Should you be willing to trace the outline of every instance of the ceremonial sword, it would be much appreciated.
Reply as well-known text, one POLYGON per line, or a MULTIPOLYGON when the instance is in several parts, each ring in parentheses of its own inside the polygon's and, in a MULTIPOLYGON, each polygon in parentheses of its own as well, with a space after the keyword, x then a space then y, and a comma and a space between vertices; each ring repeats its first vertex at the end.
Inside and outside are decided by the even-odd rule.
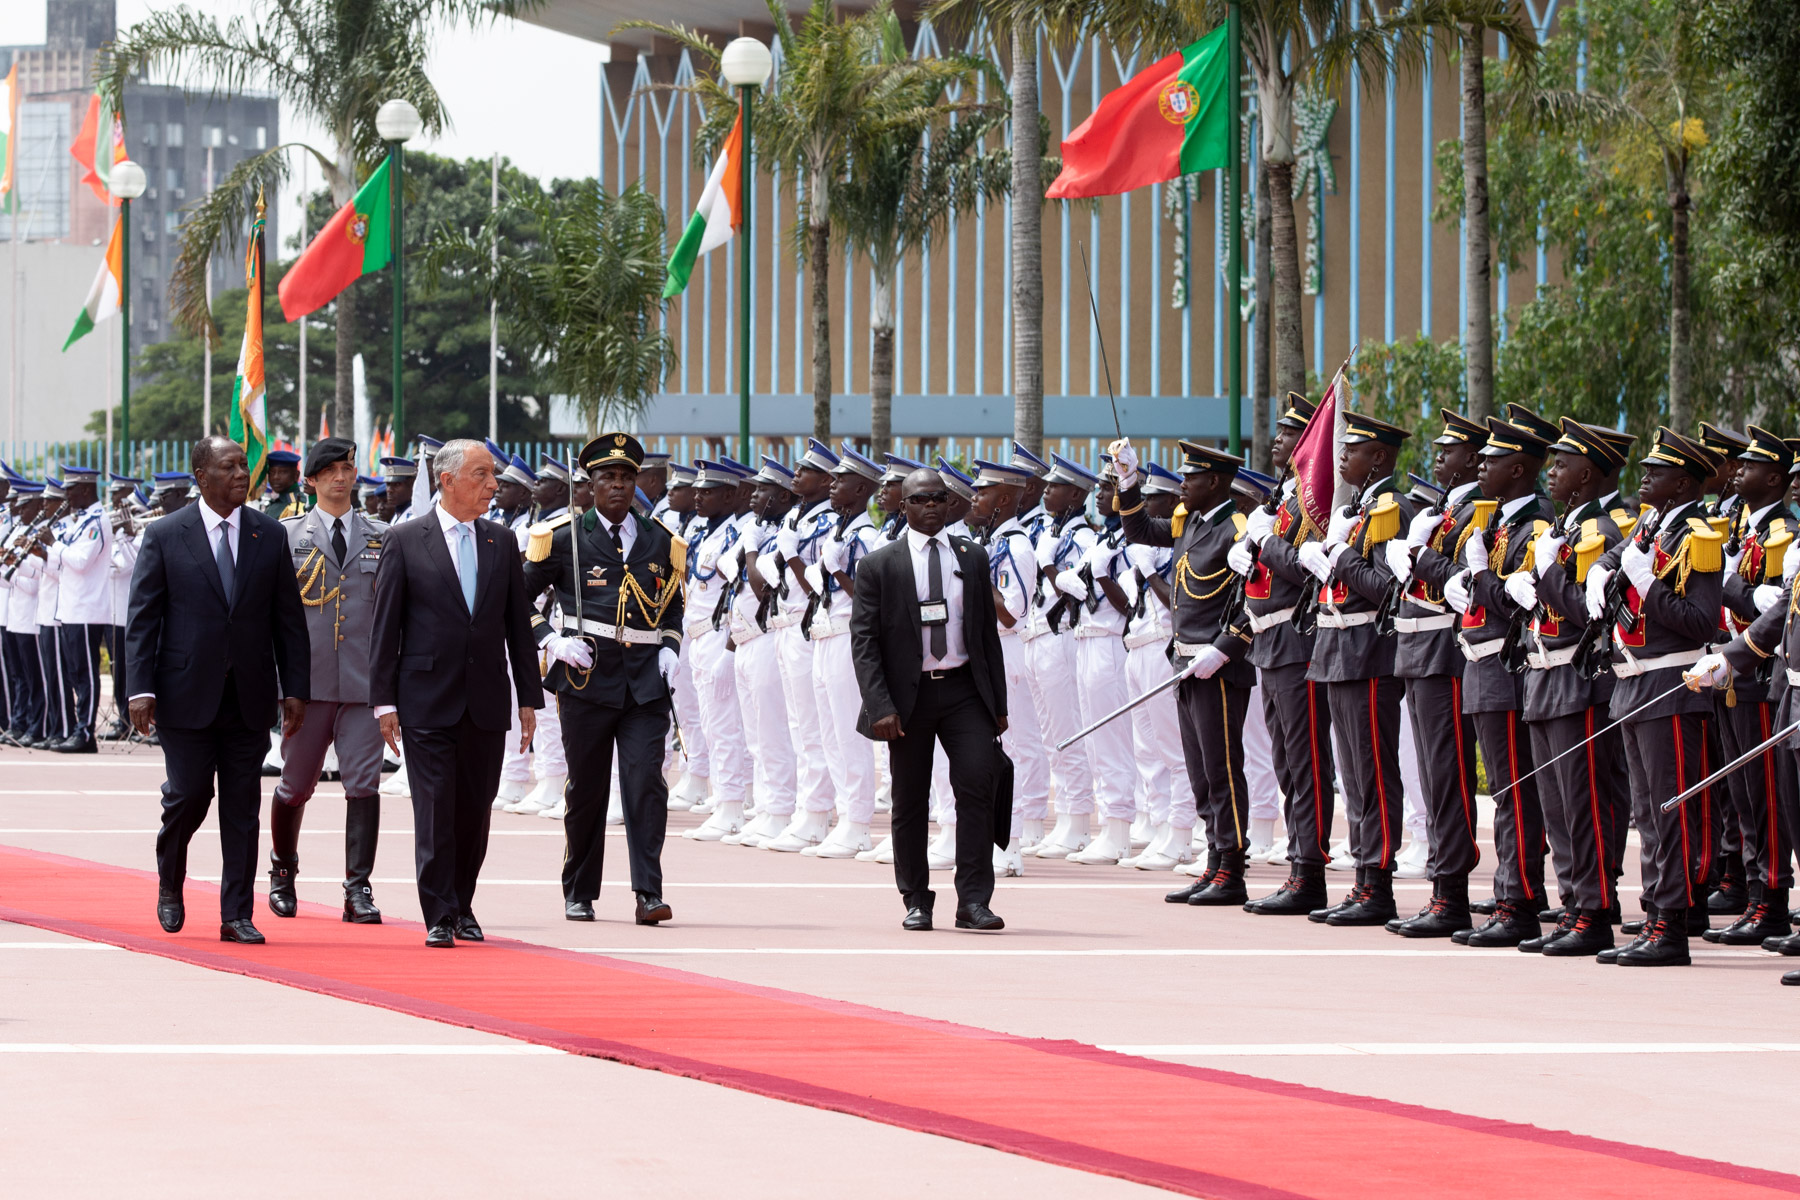
POLYGON ((1182 671, 1159 683, 1144 693, 1057 744, 1056 748, 1059 752, 1157 695, 1173 687, 1183 680, 1194 674, 1201 661, 1197 655, 1182 671))
POLYGON ((1663 802, 1660 807, 1663 812, 1669 812, 1685 803, 1688 799, 1744 766, 1800 729, 1800 720, 1797 720, 1670 800, 1663 802))
POLYGON ((1492 798, 1496 801, 1503 795, 1560 760, 1582 749, 1605 734, 1625 723, 1643 711, 1687 686, 1685 682, 1679 682, 1668 690, 1652 698, 1584 740, 1557 755, 1493 794, 1492 798))
POLYGON ((1105 372, 1117 437, 1122 440, 1123 436, 1110 369, 1094 293, 1092 286, 1084 243, 1080 244, 1085 281, 1095 328, 1095 334, 1105 372))

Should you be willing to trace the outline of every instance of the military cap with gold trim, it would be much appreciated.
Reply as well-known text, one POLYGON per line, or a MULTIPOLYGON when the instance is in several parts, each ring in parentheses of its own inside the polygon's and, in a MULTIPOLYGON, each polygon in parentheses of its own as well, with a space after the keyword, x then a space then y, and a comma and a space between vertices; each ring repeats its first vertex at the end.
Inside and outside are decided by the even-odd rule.
POLYGON ((1023 487, 1033 476, 1031 471, 1026 467, 1000 463, 976 458, 972 464, 977 470, 972 486, 977 490, 993 486, 1004 486, 1009 485, 1023 487))
POLYGON ((1547 444, 1554 442, 1560 437, 1561 431, 1556 423, 1546 420, 1518 403, 1512 402, 1507 405, 1505 419, 1507 423, 1531 433, 1547 444))
POLYGON ((694 465, 696 469, 696 478, 691 486, 701 490, 718 488, 737 487, 741 480, 735 472, 715 461, 700 459, 696 459, 694 465))
POLYGON ((1651 449, 1640 462, 1642 466, 1671 466, 1683 469, 1701 480, 1707 479, 1715 472, 1718 460, 1706 448, 1665 426, 1658 426, 1651 449))
POLYGON ((1586 457, 1605 475, 1609 475, 1621 468, 1626 458, 1621 449, 1599 430, 1584 425, 1565 415, 1561 420, 1561 436, 1547 448, 1560 454, 1571 454, 1586 457))
POLYGON ((625 465, 635 472, 642 466, 645 452, 641 443, 631 435, 620 431, 602 434, 585 445, 577 457, 577 466, 592 472, 604 467, 625 465))
POLYGON ((1179 494, 1182 479, 1175 473, 1150 460, 1142 464, 1143 481, 1141 485, 1142 493, 1146 495, 1159 494, 1179 494))
POLYGON ((1466 444, 1478 448, 1486 443, 1489 431, 1484 424, 1475 421, 1447 409, 1439 410, 1445 426, 1442 434, 1433 440, 1433 444, 1440 445, 1466 444))
POLYGON ((1305 430, 1318 406, 1299 393, 1289 391, 1287 407, 1277 421, 1277 425, 1305 430))
POLYGON ((1700 421, 1699 426, 1700 435, 1697 443, 1720 459, 1735 459, 1750 445, 1751 439, 1735 430, 1718 426, 1708 421, 1700 421))
POLYGON ((1214 472, 1234 476, 1244 463, 1242 458, 1196 442, 1181 440, 1178 445, 1184 455, 1178 471, 1184 475, 1206 472, 1214 472))
POLYGON ((1746 426, 1747 446, 1735 456, 1739 460, 1775 464, 1785 473, 1793 467, 1794 453, 1787 442, 1771 432, 1751 424, 1746 426))
POLYGON ((1521 454, 1540 459, 1546 456, 1550 442, 1532 429, 1495 417, 1487 418, 1489 435, 1487 445, 1480 451, 1481 457, 1503 457, 1515 454, 1521 454))
POLYGON ((1372 441, 1395 447, 1401 446, 1405 440, 1411 436, 1409 431, 1369 415, 1352 411, 1344 414, 1345 430, 1342 438, 1343 444, 1356 444, 1372 441))
POLYGON ((761 468, 752 478, 752 482, 767 484, 779 487, 793 492, 794 482, 793 471, 777 459, 768 455, 763 455, 761 468))

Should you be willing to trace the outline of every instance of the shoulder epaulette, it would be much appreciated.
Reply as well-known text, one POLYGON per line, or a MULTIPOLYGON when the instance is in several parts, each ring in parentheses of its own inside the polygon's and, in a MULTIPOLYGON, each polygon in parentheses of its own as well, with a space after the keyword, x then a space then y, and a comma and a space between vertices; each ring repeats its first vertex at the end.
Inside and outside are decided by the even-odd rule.
MULTIPOLYGON (((1731 522, 1732 518, 1725 516, 1713 516, 1704 519, 1704 523, 1714 531, 1722 535, 1726 533, 1731 522)), ((1698 518, 1690 518, 1690 522, 1702 520, 1698 518)))
POLYGON ((1186 521, 1189 514, 1185 504, 1178 504, 1171 517, 1171 537, 1178 540, 1182 536, 1186 521))
POLYGON ((671 574, 676 580, 685 582, 686 576, 686 568, 689 543, 679 535, 670 534, 671 545, 669 554, 670 558, 671 574))
POLYGON ((1783 577, 1785 556, 1794 540, 1794 532, 1788 521, 1779 518, 1771 523, 1765 539, 1762 543, 1764 552, 1763 570, 1765 578, 1779 579, 1783 577))
POLYGON ((1236 537, 1241 539, 1244 534, 1247 527, 1247 518, 1243 513, 1234 511, 1231 514, 1231 518, 1234 528, 1236 537))
POLYGON ((1590 520, 1582 524, 1582 538, 1574 547, 1577 583, 1585 583, 1587 574, 1593 565, 1606 550, 1605 537, 1599 532, 1597 520, 1590 520))
POLYGON ((529 528, 526 555, 527 561, 535 562, 542 561, 549 556, 556 530, 570 523, 571 517, 567 511, 548 521, 535 524, 529 528))
POLYGON ((1364 544, 1365 550, 1389 541, 1399 533, 1402 519, 1402 512, 1395 493, 1389 492, 1381 496, 1369 514, 1365 525, 1366 533, 1364 544))
POLYGON ((1714 572, 1722 569, 1724 536, 1707 521, 1699 518, 1688 518, 1690 533, 1686 545, 1688 565, 1693 570, 1703 572, 1714 572))

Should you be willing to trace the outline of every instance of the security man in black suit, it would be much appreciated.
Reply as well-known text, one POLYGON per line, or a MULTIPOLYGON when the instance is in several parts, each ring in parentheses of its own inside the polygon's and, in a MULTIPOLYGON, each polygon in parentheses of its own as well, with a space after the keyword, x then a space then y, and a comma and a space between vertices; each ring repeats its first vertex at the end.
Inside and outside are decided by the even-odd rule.
POLYGON ((993 848, 1007 845, 1011 811, 996 809, 996 791, 1007 774, 998 738, 1008 720, 1005 669, 986 551, 967 538, 943 533, 952 498, 938 472, 924 468, 910 473, 902 487, 907 533, 863 557, 855 575, 851 621, 852 655, 862 702, 856 728, 863 736, 888 743, 892 776, 892 831, 896 882, 907 908, 903 929, 930 931, 935 897, 929 886, 926 838, 935 741, 944 746, 957 813, 956 928, 998 932, 1005 924, 989 907, 994 885, 993 848))
POLYGON ((565 850, 562 878, 566 920, 591 921, 600 890, 612 763, 616 748, 637 924, 656 924, 673 918, 665 899, 660 858, 666 831, 668 788, 661 770, 672 707, 669 679, 676 667, 681 641, 687 544, 662 525, 631 510, 645 450, 634 436, 609 432, 585 445, 576 462, 592 479, 595 506, 572 520, 568 512, 530 529, 524 580, 532 596, 555 587, 561 628, 542 615, 533 616, 533 631, 540 648, 553 662, 545 682, 556 694, 567 764, 565 850))
POLYGON ((1177 687, 1177 709, 1185 760, 1198 811, 1207 828, 1209 859, 1217 862, 1217 870, 1167 898, 1197 906, 1243 905, 1248 899, 1245 885, 1249 795, 1244 773, 1242 731, 1256 675, 1247 658, 1251 639, 1247 619, 1230 617, 1232 594, 1242 579, 1226 562, 1243 529, 1230 487, 1243 460, 1191 441, 1181 441, 1182 507, 1173 519, 1152 518, 1145 512, 1134 449, 1123 438, 1110 446, 1120 479, 1119 513, 1126 538, 1133 543, 1171 547, 1171 614, 1174 656, 1179 669, 1200 663, 1177 687))
POLYGON ((186 921, 182 894, 189 842, 208 811, 217 779, 222 853, 220 940, 256 944, 265 940, 252 921, 261 806, 260 767, 279 700, 284 737, 300 730, 310 694, 310 642, 284 530, 278 521, 245 505, 251 479, 243 447, 214 435, 195 443, 191 462, 202 500, 146 527, 133 574, 126 628, 127 676, 139 690, 128 699, 131 722, 141 736, 158 730, 166 767, 161 828, 157 840, 159 921, 166 932, 178 932, 186 921))

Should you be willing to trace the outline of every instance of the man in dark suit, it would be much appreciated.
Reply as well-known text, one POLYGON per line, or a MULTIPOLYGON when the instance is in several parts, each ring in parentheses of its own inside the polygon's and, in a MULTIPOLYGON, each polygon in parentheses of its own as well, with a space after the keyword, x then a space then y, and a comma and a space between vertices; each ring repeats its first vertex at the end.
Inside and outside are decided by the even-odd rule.
POLYGON ((263 943, 251 920, 259 832, 261 763, 279 695, 284 736, 299 731, 310 694, 310 645, 302 605, 280 522, 244 506, 251 481, 244 450, 226 438, 213 436, 195 443, 191 462, 202 500, 146 527, 133 575, 126 627, 127 677, 143 689, 129 697, 130 721, 142 736, 158 730, 167 768, 157 852, 159 878, 158 917, 165 931, 178 932, 186 921, 182 893, 189 841, 207 813, 217 778, 222 855, 221 941, 263 943))
POLYGON ((504 526, 481 518, 498 486, 492 457, 480 441, 457 438, 438 450, 434 464, 439 491, 425 516, 390 527, 377 570, 369 697, 386 743, 398 752, 403 737, 414 812, 417 878, 429 947, 450 947, 455 940, 484 940, 470 905, 488 842, 490 815, 512 716, 508 698, 508 661, 518 705, 522 749, 531 742, 542 697, 529 605, 515 535, 504 526))
POLYGON ((1006 766, 997 739, 1008 723, 1005 672, 986 552, 970 540, 942 532, 952 499, 938 473, 922 468, 909 475, 902 487, 908 533, 870 553, 859 563, 853 580, 840 580, 852 594, 852 655, 863 704, 856 727, 864 736, 890 743, 893 806, 892 827, 896 881, 908 910, 902 928, 918 931, 931 930, 934 894, 929 887, 926 829, 935 739, 944 745, 957 812, 956 927, 997 932, 1005 923, 989 909, 994 883, 991 843, 1005 847, 1005 825, 996 838, 995 792, 1006 766))

